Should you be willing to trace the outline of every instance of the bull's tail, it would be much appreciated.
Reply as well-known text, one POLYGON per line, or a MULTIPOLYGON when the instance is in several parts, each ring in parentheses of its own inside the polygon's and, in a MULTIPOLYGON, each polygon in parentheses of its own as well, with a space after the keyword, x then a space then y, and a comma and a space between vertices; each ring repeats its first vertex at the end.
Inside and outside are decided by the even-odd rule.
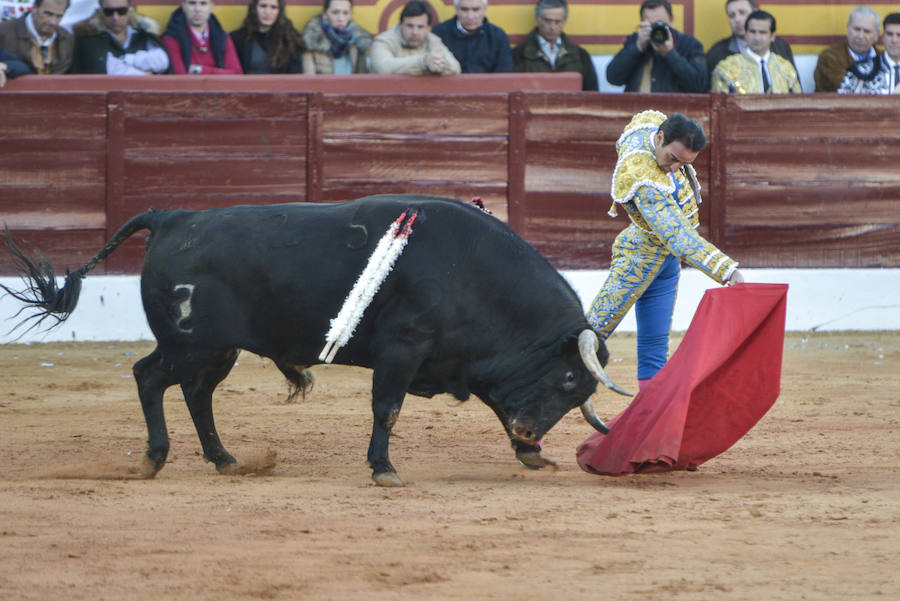
POLYGON ((96 256, 76 270, 67 272, 63 286, 58 289, 55 274, 49 262, 38 249, 32 257, 13 241, 8 228, 6 228, 6 242, 17 271, 25 286, 22 290, 14 290, 0 283, 0 289, 24 305, 12 318, 18 317, 31 308, 32 312, 14 326, 9 332, 13 332, 27 325, 21 336, 40 326, 48 319, 53 321, 46 329, 52 329, 66 320, 75 309, 81 292, 82 280, 86 274, 107 258, 120 245, 134 233, 143 229, 152 229, 154 212, 148 212, 134 217, 121 227, 96 256))

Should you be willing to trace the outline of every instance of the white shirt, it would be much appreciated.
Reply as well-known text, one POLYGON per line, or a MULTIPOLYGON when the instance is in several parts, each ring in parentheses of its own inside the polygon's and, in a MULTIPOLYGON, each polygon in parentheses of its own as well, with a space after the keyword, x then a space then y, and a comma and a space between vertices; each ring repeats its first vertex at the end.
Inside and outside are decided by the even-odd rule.
POLYGON ((754 53, 748 46, 747 51, 747 55, 755 61, 759 65, 761 73, 761 81, 769 80, 770 87, 772 83, 770 70, 768 68, 768 62, 771 52, 767 51, 764 56, 761 57, 754 53))
POLYGON ((57 37, 56 30, 47 40, 43 40, 36 30, 33 21, 33 13, 29 13, 26 17, 25 22, 30 33, 39 44, 45 47, 49 47, 53 44, 57 37))
MULTIPOLYGON (((108 75, 146 75, 150 73, 164 73, 169 67, 168 55, 164 48, 153 45, 147 50, 142 50, 132 53, 127 53, 118 58, 111 52, 107 53, 106 67, 108 75)), ((126 39, 123 48, 127 48, 130 44, 135 30, 128 24, 126 39)), ((107 34, 113 37, 108 30, 107 34)))
POLYGON ((548 59, 552 67, 554 67, 560 50, 562 45, 561 37, 557 37, 556 41, 552 44, 540 35, 538 35, 537 38, 541 51, 548 59))
POLYGON ((900 61, 893 61, 891 58, 886 51, 882 56, 886 66, 888 67, 890 85, 887 94, 900 94, 900 90, 898 90, 898 85, 900 85, 900 78, 898 78, 895 69, 896 66, 900 65, 900 61))

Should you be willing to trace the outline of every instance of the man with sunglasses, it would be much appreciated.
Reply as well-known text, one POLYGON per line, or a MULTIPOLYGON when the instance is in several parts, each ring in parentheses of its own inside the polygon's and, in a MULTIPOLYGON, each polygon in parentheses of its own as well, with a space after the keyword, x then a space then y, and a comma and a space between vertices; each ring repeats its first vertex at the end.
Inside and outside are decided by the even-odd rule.
POLYGON ((59 25, 69 5, 69 0, 36 0, 30 13, 18 19, 0 23, 0 46, 28 66, 32 73, 41 74, 61 74, 69 71, 72 64, 75 40, 73 36, 59 25))
POLYGON ((99 0, 100 7, 97 14, 75 28, 77 34, 73 72, 118 75, 147 75, 157 73, 166 73, 169 69, 169 57, 159 38, 146 28, 147 20, 139 20, 130 5, 131 0, 99 0))

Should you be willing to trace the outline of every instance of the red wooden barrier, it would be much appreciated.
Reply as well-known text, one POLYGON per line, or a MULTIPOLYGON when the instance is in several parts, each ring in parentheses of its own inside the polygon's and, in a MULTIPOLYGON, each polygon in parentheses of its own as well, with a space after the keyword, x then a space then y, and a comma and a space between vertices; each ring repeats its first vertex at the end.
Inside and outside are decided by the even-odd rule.
MULTIPOLYGON (((489 86, 489 76, 444 78, 447 93, 381 94, 301 92, 286 93, 278 87, 305 77, 236 77, 228 85, 215 78, 20 77, 54 86, 76 81, 83 89, 106 84, 110 91, 32 92, 5 90, 0 96, 4 143, 0 149, 0 219, 16 236, 38 245, 59 270, 81 265, 130 217, 149 208, 201 208, 246 203, 337 201, 380 192, 421 192, 468 199, 476 195, 561 268, 600 268, 608 265, 609 247, 625 220, 608 218, 610 178, 615 159, 614 142, 633 113, 647 108, 683 112, 703 123, 710 142, 696 163, 704 191, 701 212, 702 232, 747 267, 899 267, 900 259, 900 179, 896 99, 810 95, 799 97, 737 97, 722 95, 604 95, 559 89, 473 93, 472 85, 489 86), (217 91, 127 90, 113 80, 139 80, 175 86, 191 81, 226 87, 217 91), (227 87, 253 82, 253 90, 228 91, 227 87)), ((97 270, 102 273, 136 273, 144 253, 139 239, 135 239, 97 270)), ((361 76, 315 79, 345 86, 362 83, 361 76)), ((11 274, 10 258, 0 252, 0 274, 11 274)), ((393 78, 413 85, 438 78, 393 78)), ((500 79, 514 91, 514 75, 500 79)))
POLYGON ((468 74, 443 77, 362 74, 346 75, 171 75, 143 77, 96 75, 66 75, 24 76, 7 82, 4 93, 11 91, 65 92, 84 91, 117 91, 121 90, 202 92, 223 91, 311 92, 348 95, 353 94, 470 94, 503 93, 526 89, 541 90, 565 90, 576 91, 581 89, 581 75, 576 73, 499 73, 495 74, 468 74))

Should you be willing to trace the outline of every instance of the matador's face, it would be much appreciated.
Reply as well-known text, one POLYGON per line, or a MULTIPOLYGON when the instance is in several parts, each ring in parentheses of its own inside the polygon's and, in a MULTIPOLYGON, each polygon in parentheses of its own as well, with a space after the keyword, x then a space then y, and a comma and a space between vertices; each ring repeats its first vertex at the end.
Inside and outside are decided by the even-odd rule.
POLYGON ((662 131, 658 130, 654 136, 654 143, 655 147, 654 152, 659 167, 665 171, 670 172, 676 172, 684 166, 693 162, 699 153, 690 150, 681 142, 676 139, 663 147, 664 135, 662 131))

